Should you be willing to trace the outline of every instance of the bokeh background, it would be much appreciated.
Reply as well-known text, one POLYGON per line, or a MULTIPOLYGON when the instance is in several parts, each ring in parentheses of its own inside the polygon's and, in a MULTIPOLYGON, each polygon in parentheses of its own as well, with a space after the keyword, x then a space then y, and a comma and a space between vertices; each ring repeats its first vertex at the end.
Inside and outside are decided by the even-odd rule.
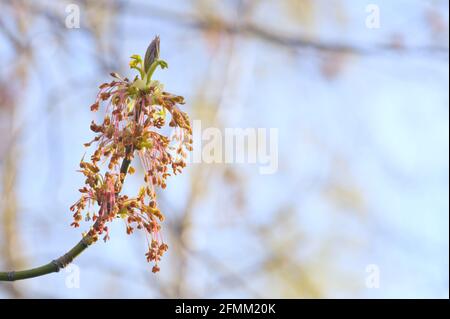
MULTIPOLYGON (((110 242, 96 244, 83 253, 67 271, 17 283, 0 283, 0 298, 196 298, 338 298, 449 297, 449 121, 448 0, 365 1, 361 0, 216 0, 158 1, 96 0, 62 1, 0 0, 0 270, 9 270, 41 265, 63 254, 80 239, 81 230, 71 228, 70 205, 76 201, 83 178, 76 170, 85 150, 83 143, 91 139, 89 124, 96 116, 89 111, 99 84, 110 80, 109 73, 113 71, 132 77, 128 64, 130 54, 142 54, 155 34, 161 36, 161 55, 170 66, 156 75, 169 91, 186 97, 185 110, 205 128, 278 128, 278 170, 274 175, 261 175, 256 164, 190 164, 183 174, 169 179, 168 189, 159 193, 160 204, 167 217, 162 227, 169 249, 156 276, 145 260, 145 241, 142 233, 127 236, 122 222, 113 225, 110 242), (76 4, 80 10, 80 28, 66 28, 67 5, 76 4), (371 28, 366 25, 372 3, 379 7, 380 28, 371 28), (376 275, 379 285, 372 285, 376 275)), ((130 188, 140 179, 127 179, 130 188)))

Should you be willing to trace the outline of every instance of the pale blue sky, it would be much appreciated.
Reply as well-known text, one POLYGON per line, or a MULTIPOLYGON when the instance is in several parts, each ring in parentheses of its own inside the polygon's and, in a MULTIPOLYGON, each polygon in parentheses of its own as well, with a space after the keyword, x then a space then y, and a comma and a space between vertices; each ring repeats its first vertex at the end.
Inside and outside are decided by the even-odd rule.
MULTIPOLYGON (((225 127, 273 127, 279 129, 279 172, 274 175, 259 175, 256 165, 246 165, 235 168, 245 181, 246 209, 242 216, 226 210, 227 199, 222 185, 213 180, 208 188, 213 189, 195 210, 196 231, 191 240, 195 248, 218 257, 231 271, 240 273, 264 258, 264 251, 243 223, 263 224, 272 220, 274 212, 288 205, 292 208, 292 229, 274 227, 271 231, 274 237, 298 230, 303 241, 292 254, 309 266, 323 269, 321 280, 327 284, 327 297, 448 297, 449 200, 448 196, 449 168, 448 52, 426 53, 413 50, 403 52, 375 51, 397 33, 403 34, 406 46, 414 48, 438 44, 448 49, 448 39, 431 42, 423 17, 428 1, 376 1, 381 11, 381 29, 371 30, 365 27, 367 1, 343 1, 347 18, 346 25, 337 26, 327 1, 320 1, 315 36, 320 40, 354 45, 374 51, 370 54, 348 57, 336 78, 326 79, 321 71, 323 58, 316 52, 285 48, 247 37, 236 39, 236 81, 231 86, 223 115, 225 127), (363 209, 356 209, 347 203, 323 200, 333 195, 330 185, 350 185, 363 194, 363 209), (376 264, 380 267, 381 285, 379 289, 364 288, 367 264, 376 264), (334 263, 328 267, 316 263, 325 246, 334 263)), ((83 182, 82 176, 75 171, 84 152, 82 144, 90 139, 89 124, 93 117, 89 110, 99 84, 110 79, 92 62, 93 42, 78 30, 64 30, 69 44, 66 52, 47 43, 45 24, 37 24, 34 45, 38 50, 39 61, 22 101, 17 123, 25 128, 21 137, 19 189, 20 209, 23 215, 24 254, 35 264, 43 263, 68 249, 80 237, 80 231, 69 228, 71 216, 67 208, 78 198, 77 190, 83 182), (64 92, 59 102, 48 98, 50 91, 64 92), (68 79, 75 79, 75 85, 67 87, 68 79)), ((81 268, 81 288, 67 290, 63 273, 19 284, 38 296, 69 297, 157 297, 161 295, 141 282, 165 284, 169 270, 154 278, 145 262, 144 238, 126 236, 119 222, 112 227, 111 242, 99 243, 84 253, 75 263, 81 268), (117 269, 118 279, 99 274, 102 267, 117 269)), ((190 111, 208 73, 215 82, 207 88, 206 96, 214 99, 223 93, 221 84, 227 52, 211 59, 204 40, 197 31, 163 20, 150 20, 131 13, 121 23, 121 33, 126 35, 120 45, 120 65, 127 76, 127 57, 134 53, 142 53, 155 33, 161 36, 161 55, 169 64, 169 68, 156 74, 167 90, 187 97, 186 111, 190 111)), ((251 297, 253 293, 241 287, 219 290, 208 296, 208 286, 215 282, 215 268, 193 259, 199 270, 190 281, 201 297, 251 297)), ((193 164, 183 175, 171 179, 165 195, 167 219, 184 207, 189 187, 189 176, 198 164, 193 164)), ((296 34, 303 32, 297 22, 280 20, 281 11, 271 0, 258 10, 258 18, 268 27, 296 34)), ((263 276, 251 280, 249 290, 265 292, 262 297, 278 297, 281 291, 263 276)), ((0 54, 8 56, 5 40, 0 37, 0 54)), ((448 3, 443 2, 443 16, 448 27, 448 3)), ((170 255, 161 265, 170 269, 170 255)), ((182 10, 173 3, 171 10, 182 10)), ((0 63, 0 70, 9 67, 0 63)))

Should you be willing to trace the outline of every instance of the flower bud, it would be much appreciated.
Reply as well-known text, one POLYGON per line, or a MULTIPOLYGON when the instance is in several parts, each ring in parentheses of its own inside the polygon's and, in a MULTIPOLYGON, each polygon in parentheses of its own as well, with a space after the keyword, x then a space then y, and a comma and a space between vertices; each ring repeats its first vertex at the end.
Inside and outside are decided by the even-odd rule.
POLYGON ((153 62, 159 59, 160 45, 160 40, 159 36, 156 36, 152 41, 148 47, 145 55, 144 64, 144 68, 145 72, 149 72, 148 71, 153 62))

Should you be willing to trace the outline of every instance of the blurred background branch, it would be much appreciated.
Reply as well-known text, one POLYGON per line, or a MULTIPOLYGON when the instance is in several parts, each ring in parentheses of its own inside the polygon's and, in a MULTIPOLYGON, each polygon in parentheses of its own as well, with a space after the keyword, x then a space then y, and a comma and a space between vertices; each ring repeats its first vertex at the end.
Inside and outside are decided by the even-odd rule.
POLYGON ((61 273, 49 279, 0 286, 0 297, 340 297, 345 296, 374 297, 448 296, 448 1, 379 1, 381 29, 366 28, 366 2, 338 0, 228 1, 175 1, 163 4, 155 1, 60 1, 0 0, 0 158, 2 185, 0 245, 2 251, 1 268, 15 268, 45 261, 80 236, 69 228, 69 204, 74 200, 79 179, 75 171, 83 151, 84 132, 91 120, 88 110, 98 86, 111 71, 126 73, 127 57, 143 50, 156 33, 163 38, 162 54, 170 64, 169 72, 158 74, 170 88, 187 97, 187 109, 205 128, 250 127, 279 128, 279 171, 273 176, 259 175, 253 165, 191 163, 186 174, 164 193, 165 233, 170 249, 160 275, 154 277, 142 262, 144 251, 139 239, 127 238, 120 223, 111 231, 119 233, 107 246, 93 247, 76 264, 80 269, 80 289, 70 289, 65 282, 72 273, 61 273), (378 264, 383 284, 379 290, 365 287, 366 265, 378 264), (67 4, 79 5, 81 26, 72 30, 65 27, 67 4), (49 247, 39 244, 44 240, 54 243, 49 247))

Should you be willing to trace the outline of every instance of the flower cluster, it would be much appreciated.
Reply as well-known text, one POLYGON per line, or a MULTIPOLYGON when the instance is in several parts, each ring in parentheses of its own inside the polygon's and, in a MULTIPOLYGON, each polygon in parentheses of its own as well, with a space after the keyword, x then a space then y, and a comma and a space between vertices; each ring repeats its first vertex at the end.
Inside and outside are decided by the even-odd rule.
POLYGON ((107 223, 116 218, 122 218, 126 225, 126 231, 129 235, 136 229, 143 229, 148 236, 148 245, 147 260, 154 263, 153 272, 159 271, 158 262, 168 247, 162 240, 160 223, 165 219, 157 204, 155 187, 166 188, 166 177, 180 172, 186 165, 187 152, 192 151, 192 131, 188 115, 179 109, 177 105, 184 104, 183 97, 165 92, 161 83, 152 79, 152 75, 158 66, 166 69, 167 63, 159 59, 159 39, 157 36, 148 47, 144 62, 138 54, 131 57, 130 67, 137 70, 140 74, 132 81, 112 72, 113 81, 101 85, 95 102, 91 107, 91 111, 98 111, 101 107, 105 107, 105 115, 102 123, 92 122, 90 128, 97 136, 84 146, 97 146, 89 161, 81 160, 80 169, 86 178, 84 187, 80 188, 81 198, 70 208, 74 213, 72 226, 77 227, 84 216, 85 220, 94 220, 94 225, 87 234, 95 238, 104 233, 105 242, 109 237, 107 223), (135 170, 130 164, 136 153, 139 157, 145 172, 144 183, 136 197, 130 197, 120 194, 126 174, 133 174, 135 170), (170 135, 163 134, 167 118, 171 118, 168 125, 172 131, 170 135), (91 216, 90 208, 98 205, 98 212, 91 216), (102 173, 101 166, 107 171, 102 173))

